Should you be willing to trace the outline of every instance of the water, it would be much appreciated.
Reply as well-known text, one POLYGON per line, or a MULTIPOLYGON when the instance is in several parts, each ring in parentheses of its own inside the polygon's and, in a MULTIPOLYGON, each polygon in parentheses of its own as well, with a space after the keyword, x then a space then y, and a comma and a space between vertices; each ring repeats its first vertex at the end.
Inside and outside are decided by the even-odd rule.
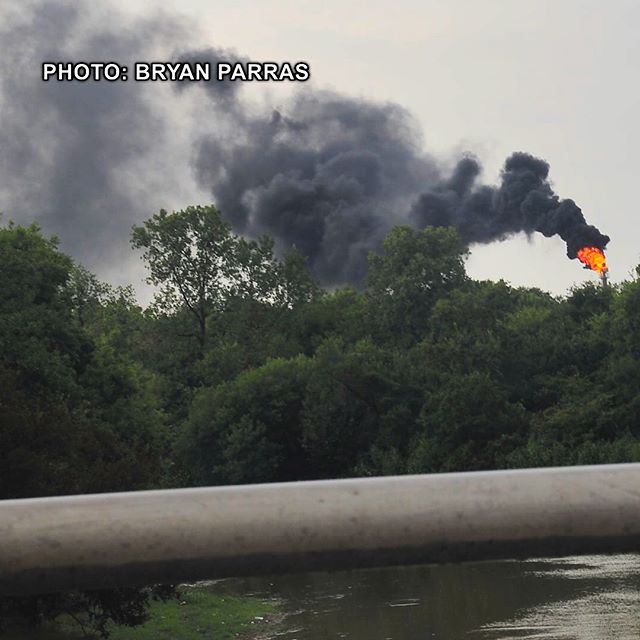
POLYGON ((640 555, 613 555, 451 565, 429 566, 230 580, 224 582, 224 589, 262 597, 282 599, 289 614, 280 630, 264 637, 280 640, 327 640, 336 639, 389 640, 457 640, 461 638, 472 640, 543 639, 566 640, 638 640, 640 636, 640 555))

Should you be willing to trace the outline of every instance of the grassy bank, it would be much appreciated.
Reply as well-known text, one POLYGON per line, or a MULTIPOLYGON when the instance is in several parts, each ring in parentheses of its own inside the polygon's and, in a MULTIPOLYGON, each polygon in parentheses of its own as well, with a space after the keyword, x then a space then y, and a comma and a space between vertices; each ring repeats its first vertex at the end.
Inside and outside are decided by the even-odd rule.
POLYGON ((151 619, 140 628, 116 628, 112 633, 113 640, 200 640, 204 639, 227 640, 243 636, 249 638, 258 632, 276 617, 276 605, 271 602, 211 592, 205 588, 181 588, 181 600, 162 603, 154 603, 150 609, 151 619))
MULTIPOLYGON (((150 619, 142 627, 115 627, 111 629, 111 640, 229 640, 239 638, 247 640, 263 633, 269 625, 280 619, 277 603, 263 600, 215 592, 206 587, 180 587, 180 600, 174 600, 163 603, 155 601, 150 608, 150 619)), ((33 632, 11 632, 1 637, 13 640, 78 640, 84 637, 76 625, 63 620, 58 626, 33 632)))

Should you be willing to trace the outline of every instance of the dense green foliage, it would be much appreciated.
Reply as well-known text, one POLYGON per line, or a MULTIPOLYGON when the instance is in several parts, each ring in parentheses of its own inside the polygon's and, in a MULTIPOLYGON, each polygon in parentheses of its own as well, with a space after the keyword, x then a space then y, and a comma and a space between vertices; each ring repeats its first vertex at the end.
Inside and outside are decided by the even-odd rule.
MULTIPOLYGON (((153 373, 135 361, 122 345, 118 319, 126 316, 131 331, 138 313, 128 291, 114 290, 102 284, 59 251, 55 240, 46 240, 35 226, 26 228, 10 226, 0 229, 0 499, 151 488, 161 483, 168 438, 153 373)), ((0 626, 18 616, 35 624, 64 615, 71 616, 98 633, 106 633, 108 623, 135 625, 145 621, 148 603, 155 595, 169 596, 173 589, 124 589, 49 595, 33 598, 0 598, 0 626)))
MULTIPOLYGON (((268 237, 253 242, 234 235, 214 207, 193 207, 174 213, 161 212, 133 231, 132 245, 141 251, 158 294, 153 304, 142 310, 129 289, 112 289, 75 264, 35 227, 0 227, 0 498, 207 484, 239 483, 414 472, 431 472, 640 460, 640 278, 616 286, 583 285, 558 298, 536 289, 470 280, 463 267, 467 251, 453 230, 396 228, 389 234, 379 255, 371 255, 366 288, 323 291, 312 280, 298 252, 278 258, 268 237)), ((130 595, 130 624, 140 621, 139 597, 130 595)))

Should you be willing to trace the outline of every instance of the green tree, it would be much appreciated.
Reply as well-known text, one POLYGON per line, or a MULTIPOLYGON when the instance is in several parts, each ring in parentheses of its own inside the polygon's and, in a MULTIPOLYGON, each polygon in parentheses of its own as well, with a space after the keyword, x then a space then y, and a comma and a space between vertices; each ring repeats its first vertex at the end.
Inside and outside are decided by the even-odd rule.
POLYGON ((431 310, 436 302, 467 283, 464 260, 468 252, 455 230, 448 228, 427 228, 420 230, 400 226, 393 229, 384 240, 381 255, 370 255, 367 288, 370 303, 370 311, 382 339, 397 341, 405 346, 424 335, 428 327, 431 310))
POLYGON ((195 398, 182 444, 187 466, 191 469, 194 480, 199 484, 217 484, 298 480, 310 472, 305 458, 301 440, 300 416, 310 363, 302 356, 291 360, 273 359, 260 367, 243 372, 236 378, 213 388, 203 389, 195 398))
POLYGON ((254 310, 264 304, 284 308, 291 308, 312 298, 318 289, 309 275, 302 257, 295 251, 286 256, 282 262, 275 257, 273 242, 268 236, 255 240, 248 240, 233 234, 228 223, 224 221, 218 210, 212 205, 207 207, 193 206, 170 214, 163 209, 140 226, 133 226, 132 245, 143 250, 143 257, 150 271, 149 282, 159 288, 155 305, 165 313, 176 313, 185 308, 195 322, 195 333, 201 358, 206 350, 210 318, 225 311, 230 303, 245 301, 252 305, 254 310))
POLYGON ((207 320, 214 309, 221 307, 237 282, 238 266, 233 257, 234 239, 229 226, 214 206, 194 206, 169 214, 166 210, 162 210, 139 226, 133 226, 132 245, 143 250, 143 257, 150 273, 148 281, 159 288, 157 304, 166 311, 176 311, 185 307, 194 319, 196 326, 195 336, 203 353, 206 344, 207 332, 207 320))
MULTIPOLYGON (((0 412, 0 499, 145 488, 152 486, 159 476, 162 432, 162 425, 145 373, 124 354, 116 352, 104 335, 88 333, 90 319, 100 316, 101 297, 107 289, 86 272, 75 269, 70 258, 59 251, 57 240, 44 238, 37 226, 23 227, 10 224, 0 229, 0 412)), ((34 625, 63 613, 80 614, 89 627, 99 632, 105 631, 107 622, 138 624, 150 591, 126 590, 0 599, 2 618, 20 615, 34 625)))
POLYGON ((486 374, 473 372, 464 376, 453 378, 428 397, 423 407, 419 422, 421 430, 416 437, 408 463, 408 471, 416 473, 492 469, 506 466, 503 461, 508 451, 515 448, 527 435, 528 419, 525 410, 518 404, 509 402, 503 388, 486 374))

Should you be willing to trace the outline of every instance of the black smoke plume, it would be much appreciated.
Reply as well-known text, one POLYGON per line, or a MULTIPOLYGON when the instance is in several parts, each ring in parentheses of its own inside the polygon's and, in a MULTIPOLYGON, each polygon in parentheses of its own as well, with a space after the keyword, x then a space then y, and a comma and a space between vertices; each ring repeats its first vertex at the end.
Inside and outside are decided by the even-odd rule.
POLYGON ((139 191, 142 179, 129 181, 129 170, 138 159, 150 156, 164 127, 162 120, 147 101, 141 87, 132 82, 42 82, 41 76, 42 61, 91 60, 126 60, 139 54, 142 42, 151 42, 162 36, 169 26, 150 22, 137 24, 135 32, 125 29, 118 20, 108 29, 91 29, 85 24, 86 12, 80 2, 25 2, 21 11, 0 26, 1 59, 0 66, 1 129, 0 134, 0 209, 7 217, 23 221, 38 220, 48 232, 60 235, 67 248, 83 261, 95 264, 103 256, 113 260, 112 250, 128 234, 132 215, 140 215, 144 193, 139 191))
POLYGON ((179 114, 174 111, 172 88, 155 83, 117 82, 44 82, 41 77, 42 62, 116 61, 133 68, 133 61, 155 60, 162 49, 188 39, 189 29, 178 19, 160 15, 133 19, 124 15, 108 2, 82 3, 72 0, 23 0, 0 5, 0 210, 5 220, 27 223, 38 222, 47 233, 60 236, 64 250, 100 274, 124 282, 130 282, 132 273, 141 270, 128 242, 132 224, 152 215, 158 208, 180 206, 184 197, 200 199, 207 196, 184 185, 192 174, 189 165, 190 150, 184 151, 185 139, 191 137, 179 128, 179 114), (184 170, 177 160, 184 157, 184 170))
POLYGON ((282 249, 295 246, 306 255, 315 274, 325 284, 360 282, 365 274, 368 253, 378 248, 383 237, 394 224, 406 222, 411 201, 424 185, 436 185, 441 181, 437 163, 419 148, 419 131, 407 112, 396 105, 381 105, 325 92, 304 91, 282 110, 262 115, 251 115, 239 107, 235 112, 237 134, 232 138, 209 135, 200 142, 196 165, 201 184, 209 188, 221 210, 237 231, 252 236, 268 234, 275 238, 282 249))
POLYGON ((568 257, 575 258, 578 250, 586 245, 604 249, 610 239, 586 222, 580 208, 570 199, 560 200, 548 182, 549 164, 526 153, 515 153, 506 160, 499 187, 476 184, 481 168, 477 160, 468 156, 459 161, 450 176, 443 176, 437 162, 421 150, 419 133, 409 114, 395 105, 382 105, 323 92, 306 92, 288 105, 286 112, 274 111, 270 117, 248 117, 238 108, 238 138, 219 140, 214 135, 202 140, 196 165, 201 183, 210 188, 221 208, 237 230, 248 235, 270 234, 285 247, 295 246, 308 256, 313 271, 326 284, 361 282, 366 271, 368 253, 379 248, 381 240, 394 224, 455 227, 467 243, 489 243, 519 232, 558 235, 566 242, 568 257))
POLYGON ((66 249, 92 268, 103 273, 127 262, 129 228, 162 208, 177 208, 211 197, 238 232, 251 236, 271 234, 282 251, 294 245, 309 258, 310 267, 323 284, 362 283, 369 253, 378 249, 385 234, 396 224, 455 226, 467 243, 487 243, 520 232, 558 235, 566 241, 569 258, 584 244, 603 248, 609 239, 587 223, 574 201, 558 199, 548 181, 548 164, 521 152, 507 159, 499 187, 477 184, 481 166, 473 158, 463 158, 450 175, 435 158, 423 151, 419 128, 409 113, 398 105, 357 99, 305 85, 276 108, 260 108, 246 98, 242 83, 175 84, 172 88, 150 83, 43 82, 40 77, 42 61, 116 61, 131 65, 135 60, 238 61, 242 56, 219 48, 187 49, 185 43, 198 40, 196 29, 164 14, 136 21, 102 3, 26 0, 15 11, 0 9, 0 209, 8 217, 24 223, 38 220, 47 232, 59 233, 66 249))
POLYGON ((549 164, 528 154, 519 152, 515 153, 506 160, 502 173, 500 187, 476 186, 476 180, 480 170, 478 162, 472 158, 465 158, 458 163, 450 179, 444 184, 421 195, 412 207, 410 218, 419 226, 452 226, 458 229, 463 239, 469 243, 485 243, 504 238, 518 232, 531 233, 537 231, 548 237, 558 235, 566 242, 568 258, 576 258, 578 250, 588 245, 605 250, 610 238, 591 225, 587 224, 580 208, 570 199, 560 200, 548 182, 549 164))

